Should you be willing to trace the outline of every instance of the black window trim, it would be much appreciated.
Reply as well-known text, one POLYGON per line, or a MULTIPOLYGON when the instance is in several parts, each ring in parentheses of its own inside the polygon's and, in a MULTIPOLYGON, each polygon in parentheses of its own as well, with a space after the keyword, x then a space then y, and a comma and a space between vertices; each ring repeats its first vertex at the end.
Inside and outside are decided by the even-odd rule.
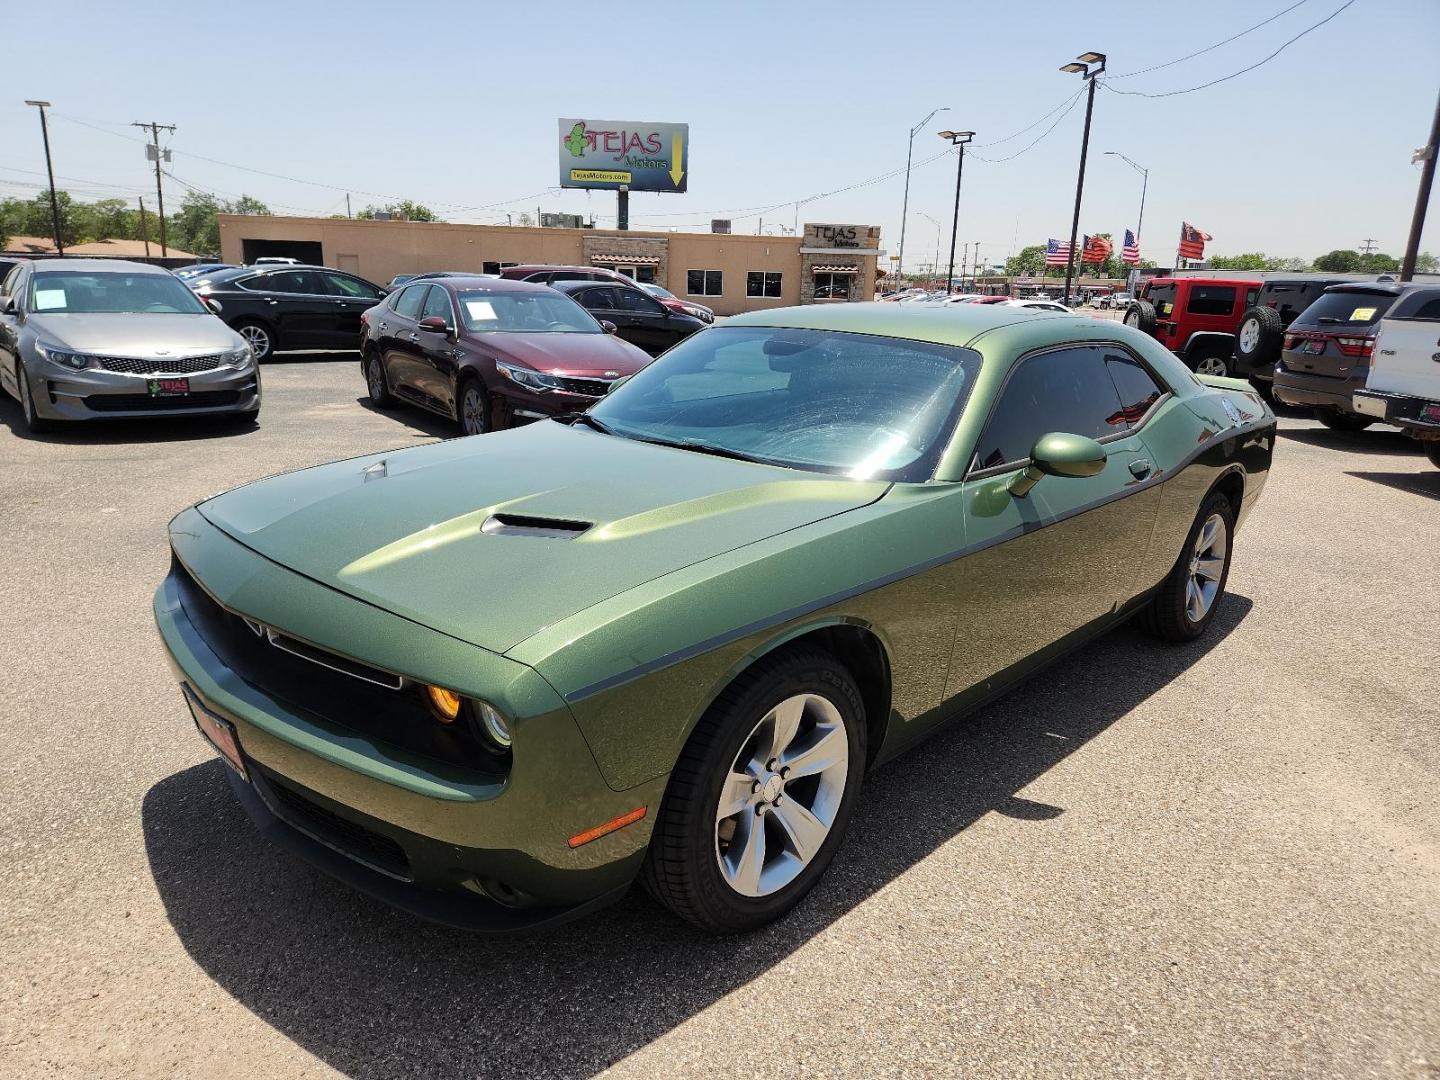
MULTIPOLYGON (((375 289, 378 295, 374 298, 358 295, 331 293, 326 294, 337 300, 356 302, 370 300, 374 303, 380 303, 385 299, 386 295, 383 289, 366 280, 348 272, 326 268, 314 272, 324 275, 345 278, 360 283, 368 288, 375 289)), ((312 295, 310 294, 289 294, 293 295, 312 295)))
POLYGON ((719 268, 686 268, 686 296, 695 296, 708 297, 723 296, 723 270, 719 268), (708 289, 708 274, 714 273, 720 276, 720 291, 713 293, 707 291, 699 293, 690 291, 690 285, 689 274, 698 272, 702 274, 702 288, 708 289))
POLYGON ((1161 390, 1161 395, 1132 427, 1094 439, 1103 446, 1137 434, 1147 425, 1162 405, 1176 395, 1173 388, 1152 365, 1127 345, 1119 341, 1099 340, 1079 340, 1043 346, 1024 354, 1012 364, 996 393, 971 453, 970 467, 959 483, 985 479, 1028 466, 1033 462, 1029 456, 1014 462, 1007 462, 981 469, 974 469, 975 456, 1011 379, 1022 364, 1034 357, 1057 351, 1080 347, 1110 348, 1123 353, 1138 363, 1150 376, 1161 390))
POLYGON ((783 298, 783 284, 784 272, 779 270, 749 270, 745 271, 746 277, 746 298, 769 298, 774 299, 783 298), (766 278, 773 274, 778 280, 777 284, 780 291, 772 296, 765 291, 766 278), (749 289, 750 275, 759 274, 761 278, 761 289, 760 293, 751 293, 749 289))

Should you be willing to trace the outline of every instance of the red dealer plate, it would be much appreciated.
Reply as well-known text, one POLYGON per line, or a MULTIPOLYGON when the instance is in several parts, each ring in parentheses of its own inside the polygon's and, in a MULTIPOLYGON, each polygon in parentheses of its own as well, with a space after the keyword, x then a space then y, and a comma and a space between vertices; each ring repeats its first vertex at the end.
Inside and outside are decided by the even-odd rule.
POLYGON ((234 727, 226 720, 207 709, 199 700, 188 684, 182 683, 181 687, 193 718, 200 733, 225 762, 238 773, 242 779, 249 779, 234 727))
POLYGON ((156 397, 182 396, 190 394, 190 383, 188 378, 152 378, 148 380, 149 396, 156 397))
POLYGON ((1440 404, 1431 403, 1423 406, 1420 412, 1419 419, 1426 422, 1440 423, 1440 404))

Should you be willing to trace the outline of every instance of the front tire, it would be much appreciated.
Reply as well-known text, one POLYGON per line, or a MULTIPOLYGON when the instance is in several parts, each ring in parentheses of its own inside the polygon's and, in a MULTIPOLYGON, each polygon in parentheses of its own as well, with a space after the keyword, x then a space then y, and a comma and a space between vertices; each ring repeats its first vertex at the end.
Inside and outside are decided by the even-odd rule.
POLYGON ((17 364, 16 372, 23 418, 27 432, 31 434, 43 434, 55 430, 54 422, 39 416, 32 394, 28 378, 25 372, 23 364, 17 364))
POLYGON ((1346 413, 1335 410, 1323 409, 1315 409, 1314 414, 1316 419, 1328 429, 1337 432, 1356 432, 1366 429, 1374 423, 1372 419, 1355 414, 1346 413))
POLYGON ((457 419, 463 436, 486 434, 490 429, 490 407, 489 400, 480 381, 472 377, 462 381, 457 396, 457 419))
POLYGON ((1225 495, 1214 493, 1205 500, 1187 537, 1179 558, 1142 614, 1143 624, 1150 633, 1161 639, 1178 642, 1190 641, 1200 636, 1212 621, 1224 595, 1231 558, 1236 512, 1225 495))
POLYGON ((798 903, 824 873, 840 844, 854 807, 866 758, 865 712, 858 689, 847 670, 825 651, 799 648, 759 662, 714 701, 687 743, 672 774, 656 823, 642 878, 647 889, 677 915, 712 933, 750 931, 781 917, 798 903))

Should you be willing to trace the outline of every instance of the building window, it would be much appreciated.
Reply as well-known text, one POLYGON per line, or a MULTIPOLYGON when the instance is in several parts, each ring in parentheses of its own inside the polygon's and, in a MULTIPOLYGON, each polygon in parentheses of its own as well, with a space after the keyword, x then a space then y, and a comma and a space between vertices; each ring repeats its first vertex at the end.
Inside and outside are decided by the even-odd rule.
POLYGON ((746 295, 750 297, 780 297, 782 293, 782 274, 778 272, 749 271, 747 275, 747 288, 746 295))
POLYGON ((482 273, 498 275, 505 268, 511 267, 519 264, 513 261, 506 262, 494 261, 484 261, 482 264, 482 273))
POLYGON ((722 272, 718 270, 687 270, 687 294, 694 296, 722 296, 722 272))
POLYGON ((855 275, 851 274, 816 271, 814 275, 814 299, 848 299, 850 287, 855 275))

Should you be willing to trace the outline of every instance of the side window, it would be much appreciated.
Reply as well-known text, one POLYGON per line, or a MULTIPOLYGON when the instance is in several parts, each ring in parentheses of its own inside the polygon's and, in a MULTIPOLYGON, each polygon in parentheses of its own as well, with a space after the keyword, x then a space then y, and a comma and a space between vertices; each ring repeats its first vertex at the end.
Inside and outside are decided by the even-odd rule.
POLYGON ((702 270, 692 269, 687 271, 687 294, 701 296, 719 296, 723 294, 723 273, 719 270, 702 270))
POLYGON ((616 310, 618 306, 618 301, 615 295, 616 291, 613 287, 597 287, 571 294, 583 307, 593 310, 616 310))
POLYGON ((782 274, 778 272, 754 271, 748 271, 746 282, 746 295, 750 297, 781 297, 782 274))
POLYGON ((1410 317, 1412 319, 1430 321, 1440 321, 1440 297, 1428 301, 1419 307, 1410 317))
POLYGON ((422 284, 407 286, 395 304, 396 313, 409 319, 418 319, 421 305, 429 286, 422 284))
POLYGON ((275 275, 259 275, 234 283, 242 289, 247 291, 260 292, 274 291, 277 287, 273 284, 275 275))
POLYGON ((445 320, 447 326, 454 326, 455 322, 453 310, 446 290, 442 286, 436 285, 431 288, 422 308, 421 318, 439 317, 445 320))
POLYGON ((11 293, 13 288, 18 282, 21 268, 18 264, 11 267, 2 275, 0 275, 0 297, 8 297, 11 293))
POLYGON ((1119 395, 1122 417, 1127 424, 1137 423, 1162 395, 1163 391, 1149 372, 1142 364, 1129 354, 1117 350, 1105 352, 1105 365, 1119 395))
POLYGON ((613 291, 616 297, 617 309, 643 314, 654 315, 664 315, 664 309, 658 302, 636 289, 626 288, 615 288, 613 291))
POLYGON ((321 276, 332 294, 350 298, 367 299, 378 299, 379 292, 363 281, 340 274, 325 274, 321 276))
POLYGON ((1119 397, 1104 362, 1105 350, 1097 347, 1071 347, 1043 353, 1022 360, 1012 373, 978 443, 974 468, 984 469, 1027 461, 1034 443, 1045 433, 1064 432, 1098 439, 1127 430, 1119 397))
POLYGON ((1198 315, 1230 315, 1234 308, 1237 291, 1234 286, 1219 286, 1194 283, 1190 288, 1186 309, 1187 313, 1198 315))

